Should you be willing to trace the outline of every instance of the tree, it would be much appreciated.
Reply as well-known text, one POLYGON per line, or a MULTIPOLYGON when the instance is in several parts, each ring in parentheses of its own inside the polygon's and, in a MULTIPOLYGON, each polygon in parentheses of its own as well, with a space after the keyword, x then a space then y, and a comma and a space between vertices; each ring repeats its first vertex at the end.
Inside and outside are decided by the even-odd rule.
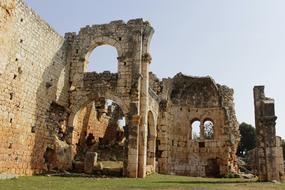
POLYGON ((255 129, 252 125, 242 122, 239 127, 240 131, 241 138, 240 141, 237 151, 237 155, 243 157, 247 154, 247 152, 255 148, 256 146, 256 133, 255 129))

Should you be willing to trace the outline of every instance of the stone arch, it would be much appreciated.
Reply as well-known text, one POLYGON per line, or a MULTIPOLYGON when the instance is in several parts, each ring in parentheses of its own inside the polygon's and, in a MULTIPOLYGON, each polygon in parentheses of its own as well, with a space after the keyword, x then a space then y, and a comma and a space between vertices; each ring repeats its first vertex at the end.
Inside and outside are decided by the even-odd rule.
POLYGON ((147 123, 147 159, 146 164, 148 168, 148 172, 152 172, 155 171, 155 164, 156 142, 157 133, 156 126, 156 121, 153 113, 151 112, 153 111, 148 111, 147 118, 148 122, 147 123))
POLYGON ((203 118, 203 123, 207 121, 211 121, 214 125, 214 120, 210 117, 207 117, 203 118))
POLYGON ((86 59, 86 63, 84 66, 84 73, 92 73, 90 72, 102 73, 108 71, 111 73, 117 73, 119 69, 118 52, 115 47, 106 44, 98 46, 94 49, 93 49, 90 55, 88 55, 88 59, 86 59))
POLYGON ((199 121, 199 123, 201 119, 197 118, 199 117, 195 117, 190 120, 190 124, 191 124, 196 121, 199 121))
MULTIPOLYGON (((82 151, 86 145, 88 141, 90 134, 93 139, 93 144, 89 146, 93 147, 94 144, 99 143, 107 144, 109 141, 105 141, 109 139, 113 146, 117 141, 119 137, 121 144, 120 145, 118 150, 121 154, 117 154, 107 148, 99 148, 98 158, 103 154, 103 159, 107 159, 104 161, 108 161, 112 155, 117 155, 116 161, 123 162, 122 166, 122 170, 118 171, 118 174, 122 175, 126 172, 128 165, 128 161, 127 152, 121 151, 126 149, 127 144, 124 142, 128 135, 128 134, 125 130, 128 130, 128 124, 127 115, 129 111, 128 104, 123 100, 119 97, 111 92, 102 93, 102 94, 92 92, 88 95, 83 97, 77 104, 72 107, 71 113, 68 120, 70 128, 71 128, 68 141, 72 146, 72 153, 71 157, 74 159, 79 159, 82 155, 82 151), (100 98, 104 98, 106 100, 112 100, 120 109, 122 111, 127 124, 122 131, 114 133, 114 128, 108 128, 114 125, 108 121, 107 125, 103 126, 99 125, 89 125, 89 119, 94 116, 98 116, 99 111, 97 112, 96 104, 92 103, 93 101, 96 102, 100 101, 100 98), (83 112, 84 116, 82 118, 82 110, 88 110, 91 102, 96 109, 95 114, 90 117, 90 112, 83 112), (87 124, 83 121, 85 120, 87 114, 87 124), (104 158, 107 153, 110 157, 104 158), (92 126, 99 126, 95 128, 92 129, 92 126), (86 143, 84 145, 82 142, 86 143), (120 172, 125 172, 121 174, 120 172)), ((101 120, 97 118, 96 123, 101 120)), ((104 116, 103 121, 107 118, 104 116)), ((107 114, 107 111, 102 113, 107 114)), ((114 117, 112 116, 106 116, 108 117, 114 117)), ((112 146, 113 150, 115 148, 112 146)), ((103 123, 103 125, 107 123, 103 123)))
POLYGON ((131 177, 145 177, 146 153, 147 111, 148 99, 148 80, 149 71, 148 66, 151 61, 151 57, 149 53, 150 40, 154 31, 150 24, 140 19, 129 20, 126 24, 122 21, 113 21, 107 24, 88 26, 81 28, 78 34, 74 33, 68 33, 66 37, 69 46, 69 50, 67 60, 70 64, 71 68, 70 80, 70 115, 68 124, 72 130, 74 120, 76 113, 80 108, 80 102, 88 101, 89 97, 84 96, 94 93, 103 93, 102 97, 112 99, 119 104, 125 113, 129 113, 127 118, 132 127, 128 128, 129 137, 127 144, 126 154, 133 159, 129 159, 125 162, 127 163, 125 175, 131 177), (84 73, 85 66, 92 51, 100 45, 109 45, 114 47, 117 51, 118 57, 118 72, 111 74, 107 72, 99 73, 94 72, 84 73), (105 95, 105 91, 110 91, 114 95, 119 99, 111 98, 105 95), (138 110, 131 110, 134 106, 138 110), (138 128, 142 129, 138 133, 138 128), (104 81, 102 85, 101 81, 104 81))
MULTIPOLYGON (((72 148, 72 159, 81 161, 82 158, 87 158, 88 151, 94 151, 98 153, 98 158, 100 162, 109 162, 114 160, 110 159, 115 157, 117 166, 120 170, 116 173, 120 174, 128 168, 124 163, 127 158, 127 155, 125 151, 127 144, 124 142, 128 135, 127 130, 127 125, 119 129, 118 123, 116 124, 119 118, 125 117, 128 112, 128 109, 122 99, 110 92, 100 94, 98 93, 91 93, 83 98, 72 109, 71 117, 69 119, 70 124, 72 124, 73 128, 72 132, 69 137, 72 148), (113 100, 110 105, 107 100, 113 100), (99 104, 95 103, 99 101, 99 104)), ((106 175, 109 175, 108 171, 106 175)))
MULTIPOLYGON (((101 36, 94 38, 86 48, 83 48, 82 52, 81 52, 84 62, 83 61, 84 67, 84 72, 86 72, 87 68, 87 66, 89 62, 90 55, 94 52, 97 47, 105 45, 108 45, 116 49, 117 53, 117 58, 118 58, 122 57, 123 53, 123 50, 119 42, 116 40, 110 37, 104 36, 101 36)), ((119 58, 118 61, 119 63, 119 58)))
POLYGON ((121 98, 109 92, 107 92, 103 94, 102 95, 98 93, 90 93, 91 95, 83 98, 75 105, 73 105, 68 121, 68 126, 73 127, 74 125, 74 120, 76 116, 77 113, 84 107, 89 103, 101 97, 105 97, 103 98, 112 100, 118 104, 121 108, 124 114, 127 114, 129 110, 128 105, 128 104, 124 102, 121 98))

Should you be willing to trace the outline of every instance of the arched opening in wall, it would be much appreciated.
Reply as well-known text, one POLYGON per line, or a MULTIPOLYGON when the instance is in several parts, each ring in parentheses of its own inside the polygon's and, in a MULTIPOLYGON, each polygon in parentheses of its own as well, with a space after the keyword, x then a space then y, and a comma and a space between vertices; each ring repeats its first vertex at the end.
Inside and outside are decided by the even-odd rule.
POLYGON ((214 137, 214 125, 212 121, 213 120, 207 119, 204 121, 204 135, 205 139, 213 139, 214 137))
POLYGON ((146 162, 147 168, 147 173, 151 173, 155 171, 155 164, 156 160, 155 156, 156 152, 156 129, 154 117, 152 112, 150 110, 148 113, 148 120, 147 124, 148 128, 147 135, 147 164, 146 162))
POLYGON ((74 123, 74 128, 72 140, 72 144, 76 146, 74 161, 74 170, 78 172, 93 173, 103 175, 108 175, 123 176, 123 170, 125 157, 126 123, 127 122, 124 114, 120 106, 114 101, 101 97, 89 103, 80 110, 77 114, 74 123))
POLYGON ((106 45, 103 45, 96 47, 94 50, 87 55, 88 59, 87 65, 85 67, 85 71, 88 72, 94 72, 101 73, 107 71, 111 72, 112 73, 117 73, 118 71, 118 62, 117 58, 118 56, 116 48, 112 47, 114 46, 106 45))
POLYGON ((200 128, 201 122, 198 120, 193 120, 191 124, 191 132, 190 134, 191 140, 196 140, 200 139, 200 130, 201 132, 200 128))

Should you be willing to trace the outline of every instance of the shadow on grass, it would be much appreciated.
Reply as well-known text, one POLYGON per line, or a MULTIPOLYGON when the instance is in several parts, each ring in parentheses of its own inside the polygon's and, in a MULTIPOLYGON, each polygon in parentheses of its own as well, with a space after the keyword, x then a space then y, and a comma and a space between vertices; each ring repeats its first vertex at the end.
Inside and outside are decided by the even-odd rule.
POLYGON ((108 175, 100 174, 93 174, 77 173, 48 173, 44 174, 40 174, 35 176, 50 177, 57 177, 70 178, 68 177, 73 178, 103 178, 101 179, 108 178, 125 178, 121 175, 117 175, 113 174, 112 176, 112 174, 108 175))
POLYGON ((236 183, 240 184, 247 183, 252 183, 250 184, 259 183, 256 181, 241 181, 238 180, 234 181, 156 181, 152 183, 168 184, 231 184, 236 183))

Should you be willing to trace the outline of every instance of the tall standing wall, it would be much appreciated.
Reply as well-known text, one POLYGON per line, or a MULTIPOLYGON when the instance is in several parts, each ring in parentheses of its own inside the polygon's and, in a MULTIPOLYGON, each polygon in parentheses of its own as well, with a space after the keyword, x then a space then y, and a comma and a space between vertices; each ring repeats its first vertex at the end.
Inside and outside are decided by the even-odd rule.
POLYGON ((275 128, 277 118, 275 114, 275 107, 274 100, 265 96, 264 90, 264 86, 255 86, 253 92, 254 90, 254 103, 255 113, 256 135, 256 159, 257 157, 255 171, 261 181, 271 181, 275 180, 279 181, 284 178, 283 153, 281 145, 281 141, 280 137, 276 137, 276 126, 275 128))
POLYGON ((46 147, 52 145, 52 136, 50 132, 49 127, 59 123, 64 123, 64 113, 59 114, 63 118, 55 118, 51 112, 54 105, 62 108, 63 112, 68 105, 68 93, 69 85, 68 81, 69 69, 66 64, 64 38, 58 34, 45 22, 20 0, 5 0, 0 2, 0 48, 1 52, 0 67, 0 171, 8 171, 20 174, 30 174, 39 172, 43 170, 45 166, 44 161, 44 154, 46 147))

